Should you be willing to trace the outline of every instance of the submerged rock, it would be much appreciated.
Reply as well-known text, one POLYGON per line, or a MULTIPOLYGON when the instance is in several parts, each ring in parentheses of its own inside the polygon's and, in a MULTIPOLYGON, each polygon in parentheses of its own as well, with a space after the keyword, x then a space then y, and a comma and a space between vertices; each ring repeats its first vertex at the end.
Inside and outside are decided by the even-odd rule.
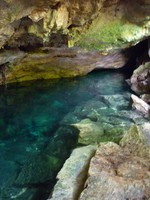
POLYGON ((55 177, 61 165, 59 158, 52 156, 47 155, 42 154, 44 155, 39 155, 35 156, 28 160, 24 166, 23 166, 21 171, 18 176, 15 182, 15 184, 22 186, 41 184, 42 183, 46 183, 47 181, 54 180, 55 177))
POLYGON ((68 157, 70 154, 72 149, 76 144, 76 139, 78 134, 78 130, 75 127, 71 126, 63 126, 58 129, 55 133, 53 139, 52 137, 46 147, 41 153, 35 154, 29 158, 27 160, 23 166, 16 179, 15 184, 22 186, 38 185, 43 184, 54 181, 58 172, 62 166, 64 162, 68 157))
POLYGON ((138 114, 135 114, 135 112, 131 110, 131 107, 129 99, 130 95, 129 93, 126 93, 121 95, 117 94, 113 95, 98 95, 81 106, 77 106, 74 111, 65 116, 62 122, 60 123, 73 124, 77 129, 78 127, 79 132, 78 143, 84 144, 84 145, 108 141, 120 142, 119 141, 123 136, 125 131, 133 124, 138 120, 140 124, 140 119, 143 117, 138 114))

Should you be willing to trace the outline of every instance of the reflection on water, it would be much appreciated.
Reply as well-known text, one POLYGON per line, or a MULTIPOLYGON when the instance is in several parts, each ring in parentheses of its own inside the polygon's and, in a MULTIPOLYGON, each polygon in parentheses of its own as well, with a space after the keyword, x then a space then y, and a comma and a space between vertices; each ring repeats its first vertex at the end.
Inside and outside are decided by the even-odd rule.
POLYGON ((55 176, 62 166, 64 162, 71 152, 71 149, 75 147, 78 134, 78 130, 68 125, 60 125, 61 122, 66 114, 73 111, 76 106, 88 101, 98 95, 121 93, 128 90, 127 86, 124 81, 124 75, 118 72, 102 71, 100 72, 92 73, 85 77, 70 79, 28 82, 18 85, 9 85, 6 91, 0 87, 0 172, 0 184, 1 190, 0 199, 14 199, 21 200, 28 199, 32 200, 34 199, 45 200, 55 181, 55 176))

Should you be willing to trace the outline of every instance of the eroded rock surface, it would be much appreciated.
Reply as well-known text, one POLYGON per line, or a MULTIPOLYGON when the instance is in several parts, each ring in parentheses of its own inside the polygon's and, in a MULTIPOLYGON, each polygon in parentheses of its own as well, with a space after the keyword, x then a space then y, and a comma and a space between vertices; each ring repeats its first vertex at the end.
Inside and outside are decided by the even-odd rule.
POLYGON ((128 1, 124 2, 119 0, 112 1, 106 0, 98 1, 94 0, 94 1, 89 0, 86 2, 82 2, 78 0, 74 1, 50 0, 48 1, 44 0, 40 1, 36 0, 30 2, 23 0, 19 1, 15 0, 10 1, 2 0, 0 5, 1 9, 0 20, 0 29, 5 29, 5 34, 1 33, 0 47, 6 44, 12 46, 32 46, 32 41, 36 40, 38 44, 42 45, 42 43, 56 45, 63 44, 71 45, 78 40, 80 44, 86 47, 95 47, 101 50, 101 46, 106 47, 118 46, 119 44, 126 43, 126 44, 140 40, 149 34, 148 25, 149 27, 149 9, 150 5, 149 2, 139 0, 135 2, 128 1), (31 36, 33 40, 28 43, 22 43, 24 36, 27 38, 31 36), (87 34, 82 35, 83 31, 87 34), (87 41, 83 44, 83 40, 87 41), (95 19, 97 20, 93 23, 92 23, 95 19), (94 39, 98 36, 97 40, 94 39), (98 25, 95 27, 95 23, 98 25), (41 41, 37 40, 41 38, 41 41))
POLYGON ((91 158, 94 154, 96 150, 96 146, 88 145, 90 146, 82 147, 78 148, 73 150, 72 155, 71 153, 70 157, 65 163, 63 167, 58 174, 57 177, 58 180, 56 185, 55 185, 52 197, 49 197, 49 199, 53 200, 76 199, 77 199, 83 187, 87 174, 87 172, 89 164, 91 158))
POLYGON ((139 66, 133 73, 132 77, 131 78, 131 89, 137 93, 138 94, 149 94, 150 92, 150 62, 148 62, 144 64, 139 66))
MULTIPOLYGON (((16 57, 19 57, 20 54, 17 54, 18 51, 12 53, 11 56, 11 51, 5 52, 4 59, 1 58, 2 62, 5 63, 7 62, 12 64, 11 68, 6 68, 5 76, 6 78, 6 82, 9 83, 26 81, 40 79, 52 79, 56 78, 82 76, 90 72, 95 69, 99 69, 118 68, 123 67, 128 60, 127 55, 122 52, 116 52, 106 55, 96 52, 90 52, 84 51, 78 48, 70 48, 72 49, 64 48, 43 48, 37 50, 39 51, 35 51, 28 53, 24 53, 21 51, 24 56, 20 57, 23 59, 18 59, 18 63, 16 57)), ((2 78, 0 78, 0 83, 2 83, 2 78)), ((4 52, 2 55, 3 56, 4 52)))
POLYGON ((132 106, 136 109, 144 115, 142 116, 149 117, 150 113, 150 105, 140 98, 135 95, 132 94, 131 97, 133 101, 133 102, 132 106))
MULTIPOLYGON (((13 66, 11 71, 7 69, 6 73, 7 83, 26 81, 30 80, 67 77, 82 75, 86 74, 94 69, 101 68, 116 68, 123 67, 128 61, 130 54, 126 55, 121 50, 125 48, 130 47, 136 44, 149 36, 149 26, 150 22, 149 11, 150 6, 149 2, 139 0, 135 2, 118 0, 112 1, 108 0, 94 1, 89 0, 85 2, 78 1, 47 0, 35 0, 31 2, 23 0, 20 1, 16 0, 6 1, 8 0, 1 0, 0 5, 1 10, 0 17, 0 48, 9 49, 19 48, 24 51, 29 51, 25 58, 16 64, 12 61, 13 66), (74 45, 90 51, 96 50, 101 53, 90 53, 76 52, 74 56, 70 58, 65 56, 62 52, 67 50, 63 48, 73 47, 74 45), (36 49, 40 47, 62 47, 61 53, 57 48, 58 56, 54 57, 53 53, 49 52, 39 55, 39 53, 32 52, 33 49, 36 49)), ((4 81, 0 81, 2 85, 4 81)))
MULTIPOLYGON (((96 200, 100 197, 105 200, 105 199, 110 200, 116 200, 135 199, 139 200, 146 199, 150 198, 150 186, 149 163, 149 157, 141 157, 139 154, 135 155, 129 152, 123 148, 116 144, 111 142, 109 143, 104 143, 100 145, 99 149, 98 149, 94 158, 92 158, 89 170, 89 177, 87 181, 87 188, 83 190, 79 199, 84 200, 92 200, 90 199, 96 200)), ((129 148, 132 147, 128 146, 129 148)))

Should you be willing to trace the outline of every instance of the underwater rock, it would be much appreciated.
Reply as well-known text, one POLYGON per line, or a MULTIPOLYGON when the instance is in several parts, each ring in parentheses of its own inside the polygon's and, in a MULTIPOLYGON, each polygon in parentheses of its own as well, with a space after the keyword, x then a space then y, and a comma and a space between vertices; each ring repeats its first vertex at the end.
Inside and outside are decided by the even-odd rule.
POLYGON ((44 183, 48 182, 47 181, 53 181, 57 173, 60 168, 61 164, 58 157, 51 156, 44 154, 40 154, 38 155, 33 157, 28 160, 22 168, 15 182, 15 184, 22 186, 33 185, 44 183))
POLYGON ((127 110, 129 107, 130 93, 126 93, 124 94, 119 94, 111 95, 99 96, 99 100, 101 98, 103 98, 103 101, 106 102, 107 105, 112 108, 118 110, 127 110))
POLYGON ((21 186, 28 185, 37 185, 43 183, 54 181, 56 175, 62 166, 62 165, 66 159, 67 159, 70 154, 72 149, 76 144, 77 137, 79 132, 76 127, 71 126, 67 125, 69 126, 63 126, 58 129, 55 133, 53 137, 47 145, 47 147, 41 152, 43 153, 36 154, 29 158, 23 166, 15 182, 16 184, 21 186))
MULTIPOLYGON (((25 199, 29 200, 35 197, 36 193, 37 193, 38 189, 33 187, 19 186, 15 184, 16 177, 17 177, 18 166, 14 166, 17 167, 17 169, 13 172, 12 176, 10 173, 8 167, 10 168, 11 164, 10 162, 8 166, 4 168, 6 171, 6 172, 1 171, 4 177, 7 171, 8 176, 7 178, 6 176, 5 182, 2 183, 0 191, 0 198, 1 200, 10 199, 20 200, 25 199)), ((3 179, 2 180, 3 182, 3 179)))
POLYGON ((63 125, 65 126, 60 126, 55 133, 53 139, 51 139, 44 151, 46 154, 51 155, 58 157, 63 161, 64 160, 70 155, 71 151, 76 145, 79 132, 79 130, 75 127, 71 125, 63 125), (63 148, 63 152, 62 150, 63 148))
POLYGON ((79 143, 86 144, 90 144, 108 141, 120 142, 119 141, 122 137, 123 136, 125 131, 133 124, 137 121, 141 123, 144 121, 141 115, 138 114, 133 111, 131 111, 131 107, 129 99, 129 93, 125 93, 127 94, 120 95, 116 94, 117 95, 99 95, 80 106, 75 107, 74 111, 73 111, 65 116, 63 120, 62 119, 61 124, 72 124, 80 130, 78 141, 79 143), (93 137, 90 136, 93 135, 93 137))
POLYGON ((149 94, 150 92, 150 62, 148 62, 144 64, 139 66, 135 71, 134 69, 133 75, 132 75, 130 80, 131 82, 131 89, 138 94, 145 94, 145 93, 149 94))
POLYGON ((93 156, 96 150, 96 146, 89 145, 89 146, 77 148, 73 150, 72 154, 70 156, 66 161, 63 167, 58 174, 57 177, 58 180, 54 188, 54 190, 52 194, 52 198, 50 195, 49 199, 54 200, 62 200, 66 199, 71 200, 77 199, 82 189, 86 178, 90 160, 93 156))
MULTIPOLYGON (((91 160, 90 167, 88 172, 89 176, 86 182, 85 188, 81 194, 79 199, 82 200, 91 200, 91 199, 95 200, 101 198, 105 200, 116 200, 135 199, 139 200, 144 199, 150 199, 150 173, 149 175, 150 159, 147 157, 135 156, 126 149, 122 148, 118 145, 114 143, 110 142, 108 143, 101 143, 95 155, 91 160)), ((128 145, 129 150, 132 145, 128 145)))

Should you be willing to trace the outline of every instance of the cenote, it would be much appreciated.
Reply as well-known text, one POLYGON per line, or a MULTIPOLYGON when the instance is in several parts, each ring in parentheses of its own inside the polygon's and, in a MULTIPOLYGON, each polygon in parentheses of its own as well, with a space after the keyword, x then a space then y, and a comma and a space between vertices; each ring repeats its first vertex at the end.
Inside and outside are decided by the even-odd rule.
MULTIPOLYGON (((68 79, 41 81, 28 82, 17 85, 8 85, 6 90, 2 86, 0 89, 0 159, 0 184, 1 190, 0 199, 31 200, 46 200, 50 194, 56 181, 56 175, 61 168, 65 161, 69 156, 73 148, 82 144, 77 142, 79 135, 79 131, 73 124, 80 122, 81 120, 88 119, 95 122, 99 122, 99 118, 98 120, 91 111, 96 112, 102 107, 104 108, 100 109, 106 112, 102 114, 116 116, 112 113, 117 112, 117 109, 125 111, 131 109, 128 105, 129 100, 128 96, 129 92, 129 88, 125 81, 125 76, 121 71, 96 71, 86 76, 72 79, 68 79), (108 96, 110 99, 111 95, 116 95, 125 96, 126 103, 124 107, 116 107, 113 109, 110 103, 106 101, 108 96), (108 108, 104 109, 105 102, 108 108)), ((112 119, 111 124, 111 134, 101 136, 100 140, 103 141, 118 140, 120 136, 113 126, 114 120, 109 116, 109 120, 112 119)), ((104 121, 103 125, 107 125, 108 118, 101 115, 104 121)), ((122 119, 118 117, 114 126, 118 125, 122 119)), ((130 119, 126 119, 125 127, 129 123, 130 119)), ((117 103, 119 105, 120 101, 119 99, 117 103)))

